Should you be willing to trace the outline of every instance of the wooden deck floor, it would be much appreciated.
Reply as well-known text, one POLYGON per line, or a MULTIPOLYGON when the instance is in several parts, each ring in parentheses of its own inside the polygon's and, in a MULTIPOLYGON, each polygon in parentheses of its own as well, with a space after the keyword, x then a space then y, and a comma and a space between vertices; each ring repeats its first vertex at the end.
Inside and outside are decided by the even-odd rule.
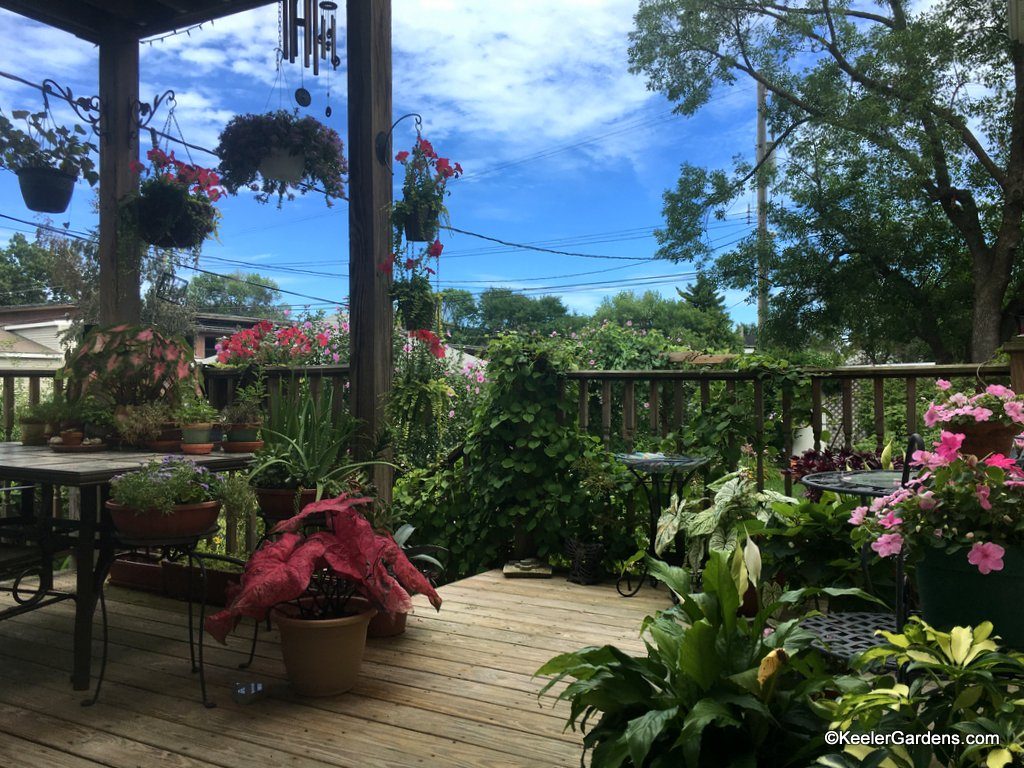
POLYGON ((111 642, 107 680, 98 706, 81 708, 83 694, 70 687, 72 606, 63 603, 0 623, 0 764, 3 768, 172 767, 266 768, 328 766, 352 768, 440 767, 497 768, 579 765, 580 735, 562 731, 566 707, 535 697, 543 681, 530 677, 552 655, 587 645, 613 643, 633 652, 643 651, 636 633, 643 615, 668 604, 666 592, 646 587, 634 599, 619 598, 612 585, 580 587, 559 577, 549 580, 509 580, 491 571, 442 588, 443 610, 436 614, 421 596, 404 637, 369 641, 359 684, 350 694, 328 699, 302 699, 289 693, 274 631, 262 634, 253 670, 236 670, 249 647, 243 636, 232 638, 227 648, 207 643, 207 676, 216 708, 206 709, 200 704, 198 682, 189 670, 183 603, 130 591, 108 588, 111 642), (263 681, 269 694, 260 701, 239 705, 230 695, 234 683, 254 680, 263 681))

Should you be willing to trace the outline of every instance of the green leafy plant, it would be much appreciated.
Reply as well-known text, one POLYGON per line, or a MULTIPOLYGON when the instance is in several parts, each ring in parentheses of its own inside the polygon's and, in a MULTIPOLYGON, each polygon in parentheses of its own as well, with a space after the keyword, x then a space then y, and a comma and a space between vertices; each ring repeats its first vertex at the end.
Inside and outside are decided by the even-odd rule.
POLYGON ((217 410, 202 397, 188 390, 183 394, 179 404, 173 413, 178 424, 187 425, 209 423, 216 421, 219 415, 217 410))
POLYGON ((163 460, 155 460, 134 471, 114 477, 111 481, 111 501, 141 513, 171 514, 175 504, 193 504, 220 499, 222 481, 219 476, 187 459, 167 455, 163 460))
POLYGON ((822 759, 819 764, 840 768, 883 765, 892 768, 928 768, 937 762, 944 766, 973 766, 995 768, 1019 764, 1024 758, 1024 695, 1020 689, 1024 674, 1024 654, 1001 651, 991 634, 993 624, 986 622, 976 627, 955 627, 949 633, 938 631, 914 616, 901 633, 881 632, 887 642, 860 655, 854 665, 864 671, 887 661, 905 669, 910 682, 899 682, 889 675, 879 676, 869 685, 865 683, 826 706, 832 717, 834 728, 859 732, 901 733, 914 736, 959 734, 963 743, 967 734, 999 736, 998 745, 935 744, 847 745, 843 754, 822 759))
POLYGON ((166 424, 175 422, 171 406, 164 402, 154 402, 129 407, 115 417, 115 425, 118 433, 124 441, 130 445, 139 446, 143 445, 147 442, 158 439, 166 424))
POLYGON ((248 385, 235 389, 233 401, 223 408, 221 412, 221 418, 225 424, 253 424, 262 423, 264 416, 264 401, 266 397, 266 388, 262 380, 257 380, 248 385))
POLYGON ((283 198, 293 199, 296 191, 304 195, 310 188, 322 192, 329 206, 332 199, 344 198, 344 180, 348 170, 342 140, 336 132, 311 116, 299 117, 297 112, 279 110, 270 113, 238 115, 231 119, 221 133, 216 153, 221 159, 222 183, 232 195, 247 187, 257 192, 257 200, 266 203, 272 195, 277 197, 279 207, 283 198), (284 181, 265 177, 260 172, 260 164, 273 149, 289 154, 301 154, 304 158, 301 185, 293 185, 284 181))
POLYGON ((272 413, 269 421, 263 430, 265 445, 256 455, 249 476, 257 488, 316 489, 319 499, 327 488, 338 487, 361 470, 380 462, 369 461, 355 462, 350 457, 351 443, 357 422, 345 413, 335 415, 332 406, 334 393, 331 387, 324 387, 317 395, 311 392, 306 382, 299 382, 292 402, 283 401, 272 413))
POLYGON ((686 560, 691 568, 699 570, 710 550, 720 550, 730 553, 751 534, 761 530, 774 516, 772 505, 776 503, 793 503, 797 501, 772 490, 758 490, 753 479, 744 472, 737 472, 723 477, 706 487, 712 498, 680 498, 674 495, 671 504, 659 518, 655 548, 659 554, 670 547, 679 533, 684 533, 686 542, 686 560))
POLYGON ((433 240, 441 219, 447 220, 447 209, 444 203, 448 182, 462 175, 462 166, 438 155, 431 143, 419 136, 411 151, 401 151, 394 158, 405 167, 402 191, 402 198, 394 203, 392 210, 392 221, 395 232, 395 251, 399 252, 403 234, 409 231, 406 225, 414 225, 421 230, 423 240, 433 240))
POLYGON ((15 171, 29 168, 48 167, 57 169, 72 176, 84 178, 92 187, 100 180, 93 157, 98 151, 95 145, 80 138, 86 135, 86 130, 77 124, 71 128, 47 125, 47 112, 31 113, 24 110, 16 110, 11 113, 13 118, 24 122, 26 131, 19 130, 5 115, 0 114, 0 166, 15 171))
MULTIPOLYGON (((704 575, 702 593, 691 593, 689 572, 649 559, 650 574, 667 584, 678 595, 681 604, 644 620, 642 631, 647 649, 646 657, 633 657, 612 646, 590 647, 553 658, 536 673, 553 677, 542 689, 542 695, 567 678, 572 680, 557 696, 571 704, 568 725, 585 730, 584 751, 590 751, 592 768, 680 766, 687 768, 718 768, 731 765, 766 768, 806 766, 825 751, 820 702, 851 683, 831 676, 818 652, 811 648, 817 637, 801 627, 799 618, 770 625, 769 619, 780 607, 798 605, 811 591, 787 592, 751 620, 736 616, 750 577, 739 549, 732 556, 712 550, 704 575)), ((856 590, 824 590, 830 594, 850 593, 856 590)))
POLYGON ((68 410, 63 395, 55 394, 52 399, 39 402, 34 406, 26 405, 19 409, 19 418, 27 423, 41 423, 58 425, 68 410))

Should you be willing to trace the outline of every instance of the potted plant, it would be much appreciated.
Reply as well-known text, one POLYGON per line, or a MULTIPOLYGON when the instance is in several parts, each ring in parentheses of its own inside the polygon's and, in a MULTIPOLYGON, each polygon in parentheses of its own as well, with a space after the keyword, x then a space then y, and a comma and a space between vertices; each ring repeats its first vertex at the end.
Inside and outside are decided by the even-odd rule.
POLYGON ((83 429, 86 438, 97 439, 104 443, 110 444, 117 435, 116 425, 114 417, 114 404, 106 397, 95 394, 90 394, 82 399, 77 406, 83 425, 83 429))
POLYGON ((393 204, 392 221, 397 242, 403 235, 407 242, 429 242, 435 240, 440 220, 447 220, 447 209, 443 200, 448 193, 446 187, 449 180, 458 178, 463 172, 460 164, 438 156, 431 143, 419 136, 411 151, 401 151, 394 158, 405 167, 401 199, 393 204))
POLYGON ((175 539, 199 535, 211 529, 216 524, 220 507, 221 480, 217 475, 187 459, 167 455, 163 460, 152 461, 138 470, 114 477, 111 481, 111 498, 106 503, 115 527, 126 538, 141 540, 175 539))
POLYGON ((329 205, 331 200, 344 197, 344 180, 348 169, 343 152, 343 142, 336 132, 310 116, 301 117, 295 112, 279 110, 265 114, 248 114, 235 116, 222 130, 216 153, 221 159, 220 169, 224 187, 234 195, 243 187, 256 191, 259 202, 267 202, 273 194, 277 196, 279 206, 285 197, 292 199, 296 190, 302 195, 312 187, 323 193, 329 205))
POLYGON ((22 445, 33 446, 46 445, 47 437, 45 433, 46 425, 46 416, 41 407, 42 403, 35 405, 24 405, 18 409, 18 419, 20 427, 22 445))
POLYGON ((274 522, 289 518, 312 501, 321 497, 327 488, 341 488, 344 481, 360 469, 375 462, 351 462, 349 448, 357 423, 347 414, 333 415, 333 392, 327 387, 315 396, 303 382, 293 402, 280 404, 264 431, 265 445, 256 455, 250 476, 258 497, 262 516, 268 521, 274 522))
POLYGON ((0 166, 16 172, 25 203, 30 210, 47 213, 63 213, 68 207, 76 181, 81 175, 92 187, 100 180, 91 155, 97 152, 96 146, 82 139, 86 132, 81 126, 75 125, 70 129, 63 126, 50 127, 46 124, 47 112, 32 113, 17 109, 11 116, 26 123, 26 132, 16 128, 6 116, 0 114, 0 166))
POLYGON ((43 420, 44 425, 43 434, 46 439, 59 434, 61 422, 67 409, 63 395, 55 392, 51 400, 41 402, 31 409, 32 413, 43 420))
POLYGON ((964 435, 963 452, 980 457, 990 454, 1009 455, 1015 437, 1024 431, 1024 395, 1017 395, 1010 389, 1001 385, 989 385, 984 392, 970 395, 960 392, 951 392, 951 382, 939 379, 936 383, 938 394, 924 415, 925 424, 929 427, 938 425, 945 429, 964 435))
POLYGON ((222 194, 219 176, 212 170, 177 160, 173 152, 166 153, 156 147, 147 152, 150 167, 134 161, 132 168, 143 176, 138 193, 125 203, 123 210, 126 220, 145 243, 163 248, 198 249, 207 238, 215 234, 219 213, 213 204, 219 200, 222 194))
POLYGON ((916 563, 916 578, 924 620, 940 629, 990 621, 1008 645, 1024 649, 1024 617, 1017 602, 1024 589, 1024 472, 1012 459, 993 453, 982 459, 962 452, 963 434, 943 431, 934 451, 918 451, 912 456, 923 472, 906 487, 853 511, 849 520, 871 539, 871 547, 880 557, 903 556, 916 563))
POLYGON ((428 277, 417 269, 419 265, 415 259, 407 259, 400 265, 396 265, 393 274, 393 280, 390 293, 392 300, 396 303, 397 315, 404 329, 408 331, 431 328, 434 324, 436 309, 436 299, 428 277))
POLYGON ((168 402, 156 402, 126 407, 115 418, 115 426, 122 441, 130 446, 144 447, 161 452, 179 452, 182 440, 181 429, 174 421, 172 408, 168 402))
POLYGON ((249 452, 259 450, 265 444, 259 437, 264 412, 263 405, 266 394, 265 387, 260 380, 239 388, 235 391, 233 401, 222 409, 221 416, 224 426, 225 440, 223 448, 226 452, 249 452))
POLYGON ((217 410, 202 397, 190 392, 186 392, 175 412, 176 419, 182 430, 181 450, 186 454, 195 455, 209 454, 213 449, 214 445, 212 434, 214 423, 218 416, 217 410))
POLYGON ((415 568, 392 537, 376 533, 358 508, 373 499, 343 495, 307 505, 301 513, 279 523, 272 532, 280 537, 254 552, 246 565, 239 591, 226 609, 206 619, 205 628, 221 644, 243 616, 263 620, 270 612, 281 633, 282 652, 289 679, 296 692, 305 695, 323 696, 343 693, 353 686, 361 663, 367 626, 376 609, 405 614, 412 608, 410 595, 425 594, 438 611, 442 601, 428 580, 415 568), (314 515, 323 516, 327 529, 305 534, 306 519, 314 515), (357 594, 370 603, 356 611, 350 604, 350 599, 357 594))

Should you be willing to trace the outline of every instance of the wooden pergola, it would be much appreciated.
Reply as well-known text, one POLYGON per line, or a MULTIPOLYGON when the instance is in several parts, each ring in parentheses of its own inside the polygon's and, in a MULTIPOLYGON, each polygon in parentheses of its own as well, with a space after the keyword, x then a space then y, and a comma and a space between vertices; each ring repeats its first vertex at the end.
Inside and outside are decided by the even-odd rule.
MULTIPOLYGON (((139 139, 136 119, 139 102, 139 40, 269 4, 272 0, 9 0, 0 0, 0 6, 96 44, 99 50, 100 149, 99 217, 100 323, 138 322, 140 311, 140 285, 138 254, 118 241, 118 202, 137 188, 138 178, 129 165, 138 157, 139 139)), ((367 437, 376 435, 382 426, 382 397, 390 388, 392 359, 391 334, 392 324, 388 277, 377 268, 389 255, 390 235, 391 171, 376 158, 375 136, 388 132, 391 122, 391 0, 347 0, 348 138, 349 181, 351 357, 351 405, 367 437)))

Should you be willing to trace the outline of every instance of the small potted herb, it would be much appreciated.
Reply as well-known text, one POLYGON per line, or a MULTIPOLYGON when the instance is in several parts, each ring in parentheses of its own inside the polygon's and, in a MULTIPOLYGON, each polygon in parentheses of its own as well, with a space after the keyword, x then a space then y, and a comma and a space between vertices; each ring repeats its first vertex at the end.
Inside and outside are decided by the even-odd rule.
POLYGON ((88 395, 79 402, 77 408, 83 423, 83 429, 86 438, 109 443, 117 434, 114 416, 114 405, 109 399, 98 395, 88 395))
POLYGON ((258 438, 263 421, 263 403, 266 392, 262 382, 258 381, 247 386, 241 387, 235 391, 233 401, 221 411, 221 417, 224 424, 225 440, 223 448, 227 452, 247 452, 261 449, 265 443, 258 438))
POLYGON ((272 195, 277 197, 279 206, 284 198, 292 199, 296 190, 302 195, 311 188, 322 192, 330 205, 330 200, 344 198, 344 180, 348 170, 343 151, 343 142, 336 132, 311 116, 299 117, 297 113, 279 110, 265 114, 248 114, 235 116, 222 131, 216 153, 221 159, 220 169, 224 187, 233 194, 244 188, 256 190, 259 202, 267 202, 272 195))
POLYGON ((219 476, 187 459, 167 455, 163 460, 152 461, 138 470, 114 477, 111 481, 111 499, 105 503, 114 524, 123 536, 133 539, 159 539, 189 537, 207 532, 216 525, 221 504, 220 498, 222 482, 219 476))
POLYGON ((12 117, 25 123, 27 131, 17 129, 6 116, 0 114, 0 166, 16 172, 25 203, 30 210, 47 213, 62 213, 68 208, 76 180, 81 176, 93 187, 100 180, 91 155, 97 152, 96 146, 82 139, 87 131, 77 124, 71 128, 46 125, 47 112, 32 113, 22 110, 12 111, 12 117))
POLYGON ((182 430, 182 439, 181 448, 184 453, 194 455, 207 454, 211 452, 213 448, 212 432, 214 423, 218 416, 217 411, 204 398, 189 392, 184 395, 176 411, 176 419, 182 430))
POLYGON ((181 430, 175 422, 171 406, 165 402, 156 402, 126 407, 115 419, 117 432, 125 444, 140 447, 144 446, 154 451, 167 452, 176 452, 180 450, 182 439, 181 430))

